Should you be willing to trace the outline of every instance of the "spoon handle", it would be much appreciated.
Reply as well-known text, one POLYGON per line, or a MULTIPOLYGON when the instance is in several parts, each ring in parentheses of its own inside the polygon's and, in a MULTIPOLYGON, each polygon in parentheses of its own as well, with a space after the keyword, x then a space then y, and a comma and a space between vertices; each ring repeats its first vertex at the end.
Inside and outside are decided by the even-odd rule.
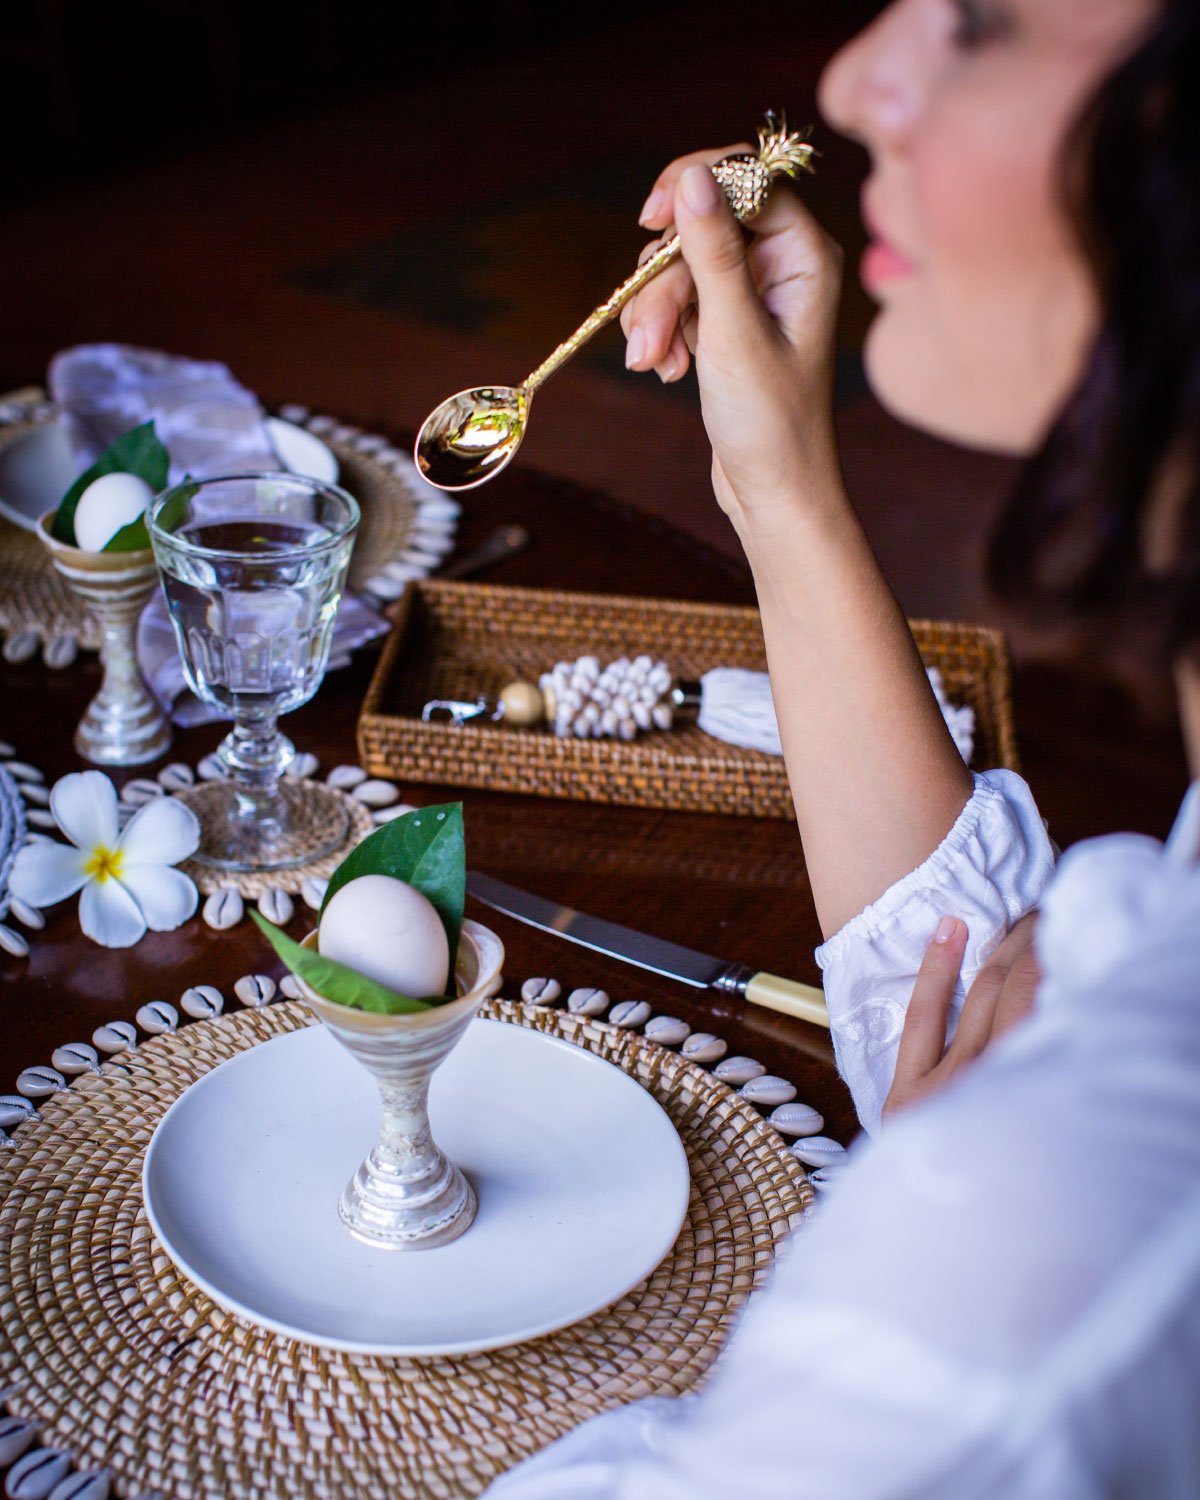
POLYGON ((680 254, 680 240, 677 234, 666 241, 619 287, 538 367, 522 383, 523 391, 530 396, 602 328, 614 319, 629 300, 680 254))

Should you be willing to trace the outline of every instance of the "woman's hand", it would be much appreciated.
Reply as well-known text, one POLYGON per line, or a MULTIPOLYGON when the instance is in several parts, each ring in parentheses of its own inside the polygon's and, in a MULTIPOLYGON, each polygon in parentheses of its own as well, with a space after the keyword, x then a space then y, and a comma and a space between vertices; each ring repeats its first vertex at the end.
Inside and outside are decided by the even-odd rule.
POLYGON ((1040 976, 1033 944, 1036 913, 1030 913, 1017 922, 977 975, 966 998, 955 1035, 948 1049, 945 1044, 948 1013, 960 970, 967 937, 966 924, 953 918, 943 918, 918 973, 904 1024, 893 1083, 883 1110, 885 1116, 931 1094, 975 1059, 993 1041, 1031 1011, 1040 976))
POLYGON ((834 328, 840 282, 841 253, 788 188, 778 185, 747 239, 708 167, 723 156, 751 148, 740 146, 678 158, 659 178, 643 210, 642 223, 667 235, 673 222, 682 240, 683 259, 654 279, 621 314, 628 340, 627 365, 636 370, 656 369, 665 382, 680 379, 695 353, 705 423, 714 452, 714 487, 719 502, 744 535, 769 536, 790 525, 797 504, 819 499, 845 505, 833 438, 831 408, 834 328))

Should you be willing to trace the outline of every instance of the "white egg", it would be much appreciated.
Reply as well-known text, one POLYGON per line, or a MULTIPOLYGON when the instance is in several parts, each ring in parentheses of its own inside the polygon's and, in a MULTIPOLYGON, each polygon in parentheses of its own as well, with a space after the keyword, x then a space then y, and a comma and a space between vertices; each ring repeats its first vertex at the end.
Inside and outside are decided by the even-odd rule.
POLYGON ((367 875, 347 882, 329 901, 319 925, 318 952, 391 989, 413 998, 427 998, 444 994, 450 962, 447 934, 434 905, 421 893, 402 880, 382 875, 367 875))
POLYGON ((75 514, 75 531, 78 547, 98 553, 116 533, 143 513, 153 497, 152 487, 137 475, 124 472, 113 472, 97 478, 81 494, 75 514))

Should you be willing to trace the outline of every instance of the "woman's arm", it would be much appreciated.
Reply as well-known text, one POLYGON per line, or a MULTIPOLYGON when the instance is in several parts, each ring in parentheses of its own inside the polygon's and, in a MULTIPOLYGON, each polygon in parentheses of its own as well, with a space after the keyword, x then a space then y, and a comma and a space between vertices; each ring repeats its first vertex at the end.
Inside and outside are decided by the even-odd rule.
POLYGON ((695 351, 705 424, 714 450, 714 489, 742 542, 755 577, 782 743, 818 914, 825 934, 832 933, 930 855, 943 839, 971 794, 971 780, 945 727, 903 615, 885 582, 847 497, 836 454, 831 412, 833 330, 839 280, 839 254, 790 191, 776 191, 747 242, 705 164, 723 152, 674 162, 657 184, 643 221, 663 230, 673 220, 682 238, 684 261, 651 283, 624 317, 631 368, 657 368, 664 378, 678 379, 695 351))

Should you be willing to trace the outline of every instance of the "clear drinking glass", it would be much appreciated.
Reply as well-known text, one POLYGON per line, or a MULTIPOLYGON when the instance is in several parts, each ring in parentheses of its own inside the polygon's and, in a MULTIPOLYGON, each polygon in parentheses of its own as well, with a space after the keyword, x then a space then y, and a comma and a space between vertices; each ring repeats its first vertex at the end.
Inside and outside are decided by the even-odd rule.
POLYGON ((164 491, 151 505, 148 526, 188 684, 198 697, 232 715, 234 727, 218 749, 228 780, 210 784, 201 816, 202 840, 195 859, 229 870, 281 869, 318 858, 343 842, 350 822, 337 795, 317 785, 281 780, 295 753, 291 742, 277 730, 277 718, 309 700, 319 687, 328 661, 332 633, 360 513, 356 500, 336 485, 283 473, 232 475, 187 482, 164 491))

